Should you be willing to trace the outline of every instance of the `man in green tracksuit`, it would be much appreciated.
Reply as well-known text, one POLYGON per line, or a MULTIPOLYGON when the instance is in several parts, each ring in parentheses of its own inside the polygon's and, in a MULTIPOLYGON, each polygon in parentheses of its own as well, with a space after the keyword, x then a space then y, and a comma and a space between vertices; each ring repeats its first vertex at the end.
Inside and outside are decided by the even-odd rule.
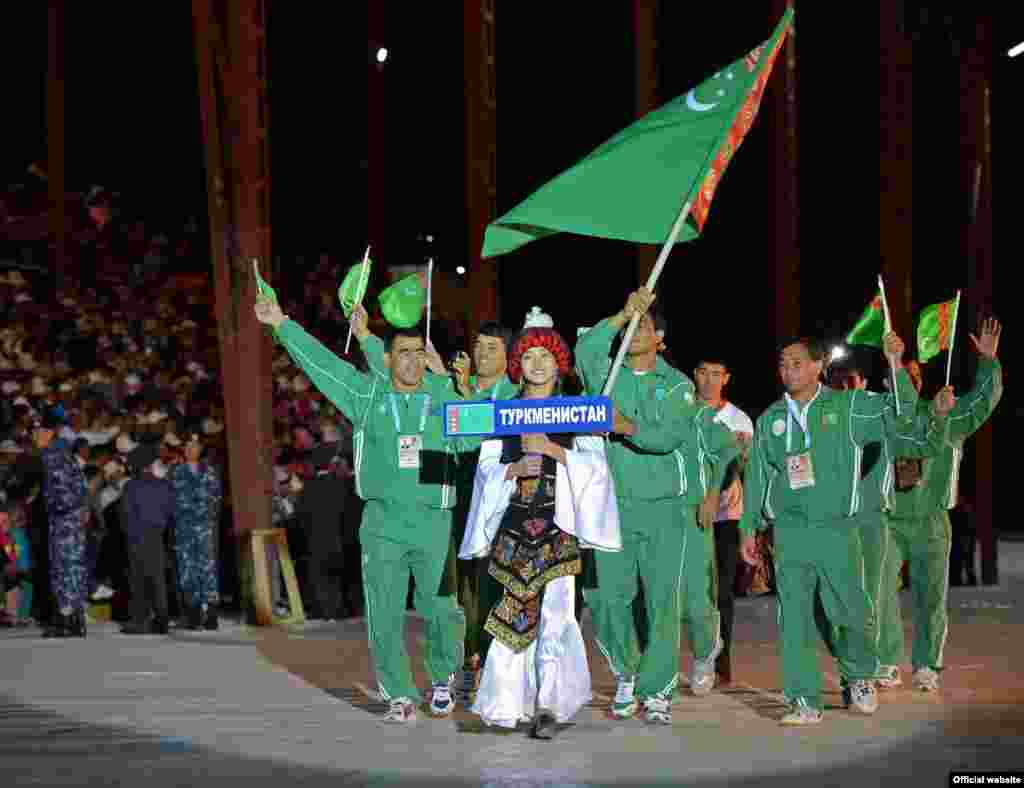
POLYGON ((740 530, 743 534, 742 555, 749 564, 759 562, 754 532, 773 520, 779 625, 784 694, 793 709, 780 721, 787 725, 807 725, 822 721, 822 678, 815 647, 814 601, 820 592, 826 615, 838 637, 834 650, 841 658, 854 709, 871 714, 878 706, 873 681, 878 671, 874 613, 865 584, 861 526, 861 479, 865 446, 887 439, 900 441, 900 434, 912 426, 916 437, 923 441, 939 427, 934 418, 925 425, 911 418, 918 397, 902 365, 903 343, 891 332, 884 339, 886 353, 900 369, 896 379, 902 419, 895 416, 892 398, 855 391, 834 391, 818 383, 824 363, 824 349, 817 341, 801 339, 785 343, 780 352, 779 372, 786 391, 784 397, 769 407, 757 421, 749 465, 740 530))
POLYGON ((598 588, 585 591, 599 645, 619 683, 611 712, 619 718, 633 717, 642 701, 648 722, 671 724, 671 703, 678 680, 681 617, 686 618, 695 662, 690 684, 695 694, 706 694, 714 686, 715 660, 722 647, 719 627, 712 527, 726 467, 741 452, 730 431, 714 421, 714 410, 696 401, 694 384, 682 373, 667 364, 657 352, 664 338, 664 324, 648 311, 654 297, 645 287, 631 295, 623 311, 591 328, 576 345, 576 365, 588 395, 600 394, 610 371, 609 353, 614 339, 636 313, 644 316, 629 349, 627 363, 610 394, 615 406, 615 435, 607 444, 608 461, 615 484, 622 532, 623 552, 595 554, 598 588), (638 592, 637 575, 642 579, 649 632, 646 651, 641 655, 631 605, 638 592))
MULTIPOLYGON (((341 410, 354 426, 353 443, 356 491, 366 502, 360 532, 369 639, 381 693, 391 704, 386 721, 404 723, 416 720, 415 705, 421 700, 405 651, 403 627, 406 595, 410 571, 416 582, 415 606, 426 621, 425 664, 432 683, 431 712, 439 716, 450 714, 455 704, 450 689, 460 658, 465 620, 453 597, 438 594, 451 540, 456 452, 474 447, 444 439, 442 402, 459 398, 447 376, 424 376, 427 361, 423 338, 414 330, 397 331, 385 357, 391 376, 385 380, 374 374, 363 374, 339 358, 282 313, 277 304, 261 297, 256 304, 257 318, 273 327, 279 340, 317 388, 341 410)), ((372 352, 380 352, 380 341, 367 332, 365 310, 353 312, 353 332, 372 352)))
MULTIPOLYGON (((908 420, 892 434, 884 434, 881 441, 864 444, 861 461, 860 512, 855 518, 861 539, 865 587, 878 624, 875 628, 875 644, 881 663, 876 683, 883 688, 893 688, 899 685, 898 673, 885 663, 881 655, 881 635, 886 622, 898 615, 898 599, 891 583, 898 580, 899 563, 892 569, 897 553, 893 544, 888 518, 893 504, 894 460, 896 456, 926 457, 940 450, 943 442, 943 434, 939 429, 927 430, 932 414, 931 407, 923 407, 908 415, 908 420), (920 429, 909 427, 915 419, 923 420, 926 441, 919 440, 920 429)), ((834 627, 829 624, 819 596, 816 611, 820 631, 831 653, 836 658, 845 707, 855 706, 850 684, 845 674, 845 660, 837 651, 837 644, 843 640, 834 627)), ((834 389, 867 392, 866 381, 860 369, 854 366, 838 371, 831 378, 834 389)))
MULTIPOLYGON (((888 568, 892 616, 882 620, 880 655, 882 663, 894 669, 904 660, 904 635, 897 595, 899 570, 903 560, 909 560, 911 593, 914 616, 914 637, 912 650, 913 686, 920 691, 937 691, 948 627, 947 607, 948 567, 951 533, 948 511, 956 505, 959 470, 965 441, 985 423, 1001 398, 1003 389, 1001 367, 997 357, 1001 326, 995 319, 983 322, 980 339, 970 336, 980 356, 973 389, 957 401, 947 420, 947 428, 942 448, 930 459, 922 460, 900 457, 896 463, 896 488, 890 525, 892 534, 893 556, 888 568)), ((919 371, 914 383, 920 391, 921 379, 919 371)), ((927 401, 921 400, 918 408, 927 409, 927 401)))
MULTIPOLYGON (((453 514, 453 544, 447 563, 449 593, 456 593, 466 618, 466 632, 464 648, 466 663, 463 668, 473 671, 478 670, 492 638, 482 629, 489 609, 501 599, 503 589, 487 572, 489 560, 467 561, 456 560, 465 530, 479 453, 475 451, 460 456, 455 479, 457 498, 453 514)), ((496 322, 488 322, 481 326, 473 348, 472 365, 478 374, 470 375, 470 359, 462 352, 452 364, 457 390, 466 400, 492 400, 513 398, 519 389, 507 377, 507 352, 512 333, 496 322)), ((385 380, 390 377, 382 342, 369 335, 360 342, 372 372, 385 380)), ((440 373, 441 360, 435 357, 433 361, 434 371, 440 373)))

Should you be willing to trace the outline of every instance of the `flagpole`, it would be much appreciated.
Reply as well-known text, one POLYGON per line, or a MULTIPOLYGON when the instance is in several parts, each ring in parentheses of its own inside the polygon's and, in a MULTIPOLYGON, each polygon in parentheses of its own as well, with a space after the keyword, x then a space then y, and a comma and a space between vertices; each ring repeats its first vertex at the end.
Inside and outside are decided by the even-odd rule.
MULTIPOLYGON (((359 283, 356 291, 359 296, 359 300, 353 307, 353 312, 362 302, 365 292, 365 287, 368 281, 369 258, 370 246, 368 244, 362 263, 362 269, 360 272, 359 283)), ((345 348, 345 354, 348 355, 352 333, 352 321, 350 315, 348 331, 345 348)))
POLYGON ((434 263, 434 259, 429 257, 427 271, 427 296, 426 319, 426 336, 425 343, 426 347, 430 348, 430 333, 431 317, 432 295, 432 278, 434 263))
MULTIPOLYGON (((677 218, 669 236, 662 248, 655 265, 646 284, 647 289, 653 291, 670 252, 680 233, 691 208, 692 201, 688 200, 683 206, 677 218)), ((624 336, 603 391, 604 396, 609 396, 611 392, 639 323, 642 315, 634 314, 624 336)))
MULTIPOLYGON (((885 334, 891 333, 892 329, 891 319, 882 276, 880 273, 878 276, 878 283, 883 309, 885 328, 885 334)), ((895 364, 892 358, 887 355, 890 365, 892 381, 892 390, 897 417, 900 415, 900 406, 897 385, 895 364)))
POLYGON ((954 315, 952 325, 950 332, 950 344, 947 356, 947 366, 945 384, 947 387, 950 385, 952 360, 955 342, 955 333, 960 303, 961 291, 957 290, 956 303, 954 309, 954 315))

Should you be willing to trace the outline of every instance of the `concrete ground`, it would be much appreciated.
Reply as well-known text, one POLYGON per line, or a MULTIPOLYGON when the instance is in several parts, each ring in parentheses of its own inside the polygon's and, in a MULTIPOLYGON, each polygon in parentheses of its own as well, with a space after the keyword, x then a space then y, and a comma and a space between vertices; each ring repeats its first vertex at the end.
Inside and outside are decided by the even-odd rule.
MULTIPOLYGON (((70 785, 177 786, 182 784, 340 786, 431 785, 442 786, 769 785, 869 785, 913 779, 917 785, 946 785, 951 769, 989 771, 1024 768, 1024 675, 1016 658, 1024 652, 1024 543, 1001 544, 1001 586, 950 589, 951 622, 942 692, 931 696, 904 689, 884 693, 879 713, 867 719, 840 710, 834 669, 823 654, 831 690, 824 724, 812 729, 783 729, 776 723, 781 714, 773 597, 738 600, 733 684, 699 700, 686 694, 675 707, 673 726, 652 728, 639 721, 615 722, 605 714, 615 685, 603 659, 591 652, 596 700, 551 742, 531 741, 523 729, 503 734, 485 730, 463 709, 444 721, 421 716, 415 727, 395 727, 379 722, 384 706, 376 697, 363 620, 308 625, 296 630, 254 629, 230 622, 218 633, 173 632, 169 638, 122 636, 112 624, 94 626, 87 640, 43 640, 35 630, 0 633, 0 785, 70 785)), ((409 616, 410 649, 415 661, 422 630, 418 618, 409 616)), ((689 670, 689 655, 681 655, 682 670, 689 670)))

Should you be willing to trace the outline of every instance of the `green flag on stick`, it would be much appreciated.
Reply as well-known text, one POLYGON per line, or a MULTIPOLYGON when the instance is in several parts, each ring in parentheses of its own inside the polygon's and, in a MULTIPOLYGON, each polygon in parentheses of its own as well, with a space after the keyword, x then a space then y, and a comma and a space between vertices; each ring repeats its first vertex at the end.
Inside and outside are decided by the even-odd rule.
POLYGON ((352 266, 346 275, 338 291, 338 298, 346 319, 350 318, 355 306, 362 303, 368 286, 370 272, 372 267, 372 260, 369 256, 369 247, 362 261, 352 266))
POLYGON ((882 348, 885 325, 881 295, 879 292, 866 307, 861 317, 846 338, 846 345, 862 345, 882 348))
POLYGON ((693 206, 677 240, 685 243, 702 233, 718 183, 755 119, 768 78, 793 19, 793 8, 788 8, 769 40, 693 89, 652 112, 619 133, 487 227, 482 252, 484 258, 506 253, 537 239, 563 232, 644 243, 665 243, 684 202, 691 198, 693 206))
POLYGON ((930 305, 922 311, 919 318, 917 331, 918 357, 920 363, 924 364, 943 351, 949 350, 952 336, 952 328, 954 324, 957 302, 956 298, 948 301, 930 305))
POLYGON ((407 276, 393 284, 380 293, 379 300, 383 316, 389 324, 397 328, 408 328, 416 325, 421 319, 426 302, 426 290, 422 281, 422 274, 417 273, 407 276))

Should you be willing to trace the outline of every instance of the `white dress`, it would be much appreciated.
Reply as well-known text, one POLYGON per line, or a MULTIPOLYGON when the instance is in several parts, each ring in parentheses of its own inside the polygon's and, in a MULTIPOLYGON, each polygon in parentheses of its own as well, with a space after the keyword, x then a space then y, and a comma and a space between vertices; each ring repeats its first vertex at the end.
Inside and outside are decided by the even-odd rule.
MULTIPOLYGON (((536 638, 524 651, 516 652, 496 638, 490 647, 472 712, 477 713, 486 724, 511 728, 532 719, 537 708, 552 712, 559 723, 566 722, 591 700, 591 681, 583 637, 575 615, 575 576, 554 578, 545 587, 536 638)), ((567 464, 557 463, 555 497, 555 524, 560 530, 577 538, 580 549, 622 550, 616 497, 601 437, 577 436, 566 454, 567 464)), ((517 483, 504 477, 508 466, 501 463, 502 440, 488 440, 483 443, 474 482, 473 499, 459 556, 463 560, 488 556, 517 483)))

